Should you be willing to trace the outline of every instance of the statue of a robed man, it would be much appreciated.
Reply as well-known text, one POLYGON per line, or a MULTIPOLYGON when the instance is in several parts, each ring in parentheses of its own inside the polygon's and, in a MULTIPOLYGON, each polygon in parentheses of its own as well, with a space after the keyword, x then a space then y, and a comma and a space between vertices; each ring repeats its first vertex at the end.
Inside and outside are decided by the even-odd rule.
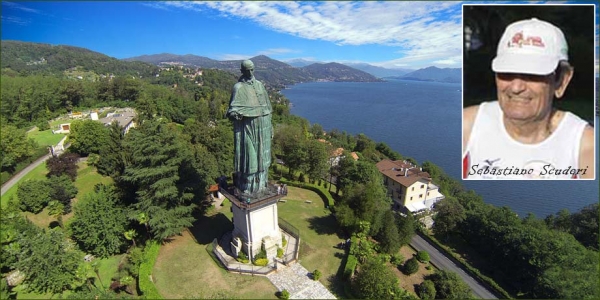
POLYGON ((264 85, 254 78, 254 65, 252 61, 246 60, 241 63, 242 76, 233 88, 229 107, 226 116, 233 121, 234 131, 234 146, 235 150, 234 165, 235 170, 234 179, 235 186, 248 196, 257 196, 263 194, 267 191, 268 169, 271 163, 271 141, 273 134, 271 119, 272 108, 264 85))

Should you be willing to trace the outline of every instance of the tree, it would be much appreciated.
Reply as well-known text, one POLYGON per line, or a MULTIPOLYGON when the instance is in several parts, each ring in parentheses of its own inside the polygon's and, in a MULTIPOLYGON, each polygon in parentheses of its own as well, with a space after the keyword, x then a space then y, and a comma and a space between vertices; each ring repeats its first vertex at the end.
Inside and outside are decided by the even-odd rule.
POLYGON ((354 280, 353 285, 357 296, 364 299, 394 299, 407 298, 407 292, 400 288, 397 277, 390 268, 375 259, 369 259, 366 263, 362 265, 354 280))
POLYGON ((463 282, 457 274, 446 270, 439 270, 433 274, 426 276, 426 280, 431 280, 434 284, 436 292, 436 298, 441 299, 469 299, 473 297, 471 290, 467 284, 463 282))
POLYGON ((50 196, 50 188, 45 180, 29 180, 24 182, 19 185, 17 190, 17 194, 19 201, 19 206, 21 210, 31 212, 35 214, 41 212, 51 199, 50 196))
POLYGON ((383 226, 377 235, 377 238, 380 243, 381 251, 385 252, 383 253, 393 254, 397 252, 401 245, 401 241, 396 224, 394 213, 390 210, 386 210, 383 216, 383 226))
POLYGON ((309 140, 306 145, 307 149, 306 150, 307 157, 305 170, 307 174, 310 178, 312 182, 316 181, 326 174, 329 166, 328 161, 328 157, 329 157, 326 144, 323 143, 316 140, 309 140))
POLYGON ((53 156, 48 159, 46 163, 46 166, 49 171, 46 176, 48 177, 55 176, 67 175, 74 182, 77 176, 77 172, 78 168, 77 163, 79 159, 79 155, 75 153, 66 152, 57 157, 53 156))
POLYGON ((65 175, 60 176, 53 176, 49 177, 48 181, 48 185, 50 188, 50 198, 58 201, 62 204, 63 208, 62 214, 71 213, 71 200, 77 195, 78 191, 77 187, 73 183, 69 177, 65 175))
POLYGON ((430 280, 425 280, 418 286, 417 293, 420 299, 427 300, 431 300, 435 299, 436 293, 435 287, 434 283, 430 280))
POLYGON ((408 245, 415 234, 416 221, 411 213, 404 216, 396 216, 396 221, 400 238, 400 245, 408 245))
POLYGON ((109 140, 109 130, 100 122, 87 119, 89 120, 77 120, 71 123, 70 133, 68 139, 71 144, 70 151, 80 154, 82 156, 87 156, 92 153, 99 154, 101 149, 109 140))
POLYGON ((131 152, 131 165, 127 166, 122 178, 137 187, 135 209, 135 213, 146 213, 149 219, 148 224, 154 238, 161 241, 173 235, 178 234, 186 227, 191 227, 194 219, 192 215, 193 203, 205 198, 205 190, 200 190, 196 184, 201 179, 199 174, 193 167, 193 157, 188 145, 181 136, 177 135, 176 131, 161 123, 152 121, 145 121, 138 130, 132 130, 127 136, 125 142, 125 148, 131 152))
POLYGON ((448 234, 454 231, 459 223, 463 221, 466 217, 464 209, 458 201, 452 197, 446 197, 445 199, 435 204, 433 209, 436 214, 434 216, 434 224, 433 229, 435 233, 443 236, 448 234))
POLYGON ((0 134, 0 148, 1 166, 2 170, 7 170, 12 173, 17 164, 27 158, 32 156, 38 146, 34 140, 27 137, 25 130, 18 129, 12 125, 3 125, 0 134))
POLYGON ((28 290, 37 293, 51 293, 55 294, 60 293, 69 288, 76 279, 76 273, 83 260, 83 255, 81 252, 74 250, 67 240, 63 232, 60 228, 51 229, 47 232, 42 232, 34 238, 28 239, 21 239, 20 242, 22 250, 15 267, 26 275, 26 281, 28 285, 28 290))
POLYGON ((73 220, 69 226, 73 239, 86 251, 100 257, 106 257, 121 252, 127 244, 123 233, 128 222, 125 209, 118 205, 118 201, 114 189, 109 186, 101 185, 96 185, 94 192, 84 195, 84 201, 77 204, 73 220))
POLYGON ((404 271, 407 275, 411 275, 417 272, 419 268, 419 264, 416 258, 414 257, 411 258, 405 262, 404 267, 404 271))
POLYGON ((122 175, 125 168, 125 155, 122 143, 124 136, 123 129, 118 122, 112 122, 109 128, 107 141, 100 146, 99 152, 100 158, 97 164, 98 173, 107 176, 109 176, 114 179, 122 175))

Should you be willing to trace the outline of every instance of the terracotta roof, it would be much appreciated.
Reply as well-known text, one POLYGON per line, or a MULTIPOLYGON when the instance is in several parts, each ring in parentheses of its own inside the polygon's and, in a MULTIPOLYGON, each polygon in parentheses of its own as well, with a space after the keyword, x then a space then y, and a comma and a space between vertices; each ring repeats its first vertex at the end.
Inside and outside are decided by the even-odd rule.
POLYGON ((335 157, 343 155, 344 148, 338 148, 332 151, 332 156, 335 157))
POLYGON ((351 155, 355 161, 359 159, 359 158, 356 152, 351 152, 351 155))
POLYGON ((379 171, 385 176, 397 182, 406 187, 408 187, 418 181, 425 183, 429 183, 431 180, 430 175, 426 172, 421 171, 420 169, 408 162, 399 160, 395 161, 387 160, 382 160, 376 164, 379 171))
POLYGON ((212 186, 211 184, 208 190, 208 192, 214 192, 219 190, 219 188, 218 184, 213 184, 212 186))

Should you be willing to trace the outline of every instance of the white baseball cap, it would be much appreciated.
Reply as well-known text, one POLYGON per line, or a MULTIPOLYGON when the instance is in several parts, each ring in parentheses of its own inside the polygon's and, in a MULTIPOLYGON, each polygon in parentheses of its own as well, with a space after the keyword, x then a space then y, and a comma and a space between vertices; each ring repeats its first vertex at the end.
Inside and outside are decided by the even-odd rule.
POLYGON ((497 73, 514 73, 540 75, 547 75, 553 72, 556 68, 561 60, 568 60, 568 46, 563 33, 559 28, 547 22, 532 18, 533 19, 519 21, 511 24, 507 27, 498 45, 496 57, 492 60, 492 70, 497 73))

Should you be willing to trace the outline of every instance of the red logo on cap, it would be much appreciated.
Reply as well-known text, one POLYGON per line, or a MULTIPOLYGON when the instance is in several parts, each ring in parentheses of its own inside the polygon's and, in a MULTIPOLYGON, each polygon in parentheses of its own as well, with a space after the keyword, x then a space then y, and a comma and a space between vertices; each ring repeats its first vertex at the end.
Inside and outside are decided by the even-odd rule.
POLYGON ((508 43, 507 47, 517 47, 528 46, 545 47, 541 37, 537 36, 528 36, 525 38, 522 32, 517 32, 508 43))

